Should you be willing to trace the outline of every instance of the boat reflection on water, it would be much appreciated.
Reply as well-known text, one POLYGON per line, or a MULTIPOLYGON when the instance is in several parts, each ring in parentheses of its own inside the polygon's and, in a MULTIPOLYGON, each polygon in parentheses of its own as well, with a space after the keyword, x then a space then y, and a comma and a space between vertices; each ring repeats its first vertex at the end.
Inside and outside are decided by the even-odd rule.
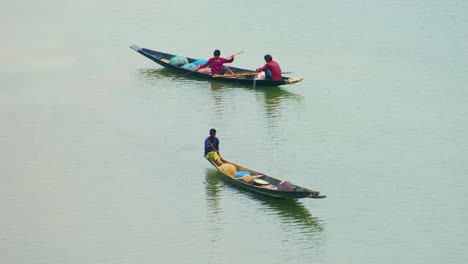
POLYGON ((181 74, 181 73, 174 72, 164 68, 159 68, 157 69, 142 69, 137 72, 137 76, 138 75, 142 77, 146 80, 157 81, 173 80, 190 81, 194 81, 198 79, 202 80, 204 79, 196 78, 191 78, 190 73, 181 74))
POLYGON ((292 93, 278 86, 270 86, 254 87, 243 85, 239 85, 234 83, 230 83, 211 81, 210 86, 212 92, 217 92, 222 93, 229 90, 234 88, 241 89, 255 93, 257 97, 257 100, 261 100, 265 102, 265 105, 277 106, 281 100, 288 99, 296 100, 300 100, 303 98, 298 94, 292 93))
MULTIPOLYGON (((232 100, 232 96, 229 91, 233 89, 241 89, 250 93, 253 93, 259 106, 263 111, 269 121, 267 122, 268 134, 275 133, 275 129, 279 128, 278 119, 281 115, 281 108, 282 104, 294 101, 298 101, 302 100, 302 96, 298 94, 290 92, 278 86, 265 86, 253 88, 249 86, 232 84, 233 83, 211 82, 210 85, 212 98, 214 103, 215 109, 224 109, 232 100)), ((223 118, 221 114, 219 118, 223 118)))
POLYGON ((282 223, 291 227, 298 227, 301 231, 309 234, 320 233, 324 229, 318 218, 314 217, 304 205, 297 200, 291 199, 285 199, 270 197, 265 195, 259 194, 242 189, 237 186, 229 184, 223 180, 219 172, 213 169, 206 169, 206 197, 210 214, 220 220, 220 212, 222 211, 220 207, 221 191, 225 186, 232 188, 238 189, 250 197, 252 201, 259 203, 262 207, 266 207, 269 212, 272 212, 279 216, 282 223))
POLYGON ((217 171, 211 169, 207 169, 206 174, 205 189, 206 187, 206 197, 208 205, 208 207, 213 215, 217 215, 221 212, 219 203, 220 199, 220 185, 221 179, 217 173, 217 171))
POLYGON ((257 101, 263 104, 266 110, 267 117, 276 117, 276 115, 281 106, 281 102, 288 101, 298 101, 302 100, 302 96, 285 90, 278 87, 273 87, 266 90, 261 94, 257 94, 257 101))
POLYGON ((278 139, 281 138, 280 122, 282 113, 282 107, 292 102, 300 101, 303 99, 302 95, 294 93, 277 86, 266 86, 253 88, 248 86, 239 86, 235 84, 218 82, 210 82, 211 92, 211 97, 213 98, 214 108, 219 115, 220 119, 224 118, 225 106, 232 102, 232 95, 228 92, 233 89, 242 89, 254 95, 257 102, 256 106, 250 106, 253 107, 259 107, 265 115, 267 121, 264 124, 265 134, 270 137, 269 144, 272 145, 279 145, 278 139))
POLYGON ((219 92, 221 93, 230 89, 235 88, 248 90, 254 92, 258 95, 263 95, 264 102, 268 105, 274 106, 278 104, 281 99, 292 99, 296 100, 301 99, 301 96, 283 89, 278 86, 271 86, 253 87, 246 85, 241 85, 234 83, 213 80, 208 82, 206 79, 201 79, 188 73, 183 74, 171 71, 165 68, 159 68, 157 69, 142 69, 137 72, 137 74, 147 80, 174 80, 193 81, 201 83, 207 83, 213 92, 219 92), (197 81, 202 80, 204 81, 197 81))
POLYGON ((143 69, 138 71, 138 75, 148 81, 156 83, 171 81, 176 80, 185 84, 194 84, 192 85, 206 84, 210 89, 210 94, 213 100, 215 110, 220 114, 218 118, 223 118, 224 110, 232 101, 232 89, 240 89, 247 93, 251 93, 254 95, 259 106, 264 109, 266 116, 269 120, 266 124, 268 124, 269 133, 278 128, 277 120, 281 113, 281 108, 282 104, 302 100, 302 96, 298 94, 290 92, 289 91, 277 86, 270 86, 254 87, 246 85, 242 85, 213 80, 214 81, 208 81, 186 73, 183 74, 171 71, 164 68, 160 68, 158 69, 143 69))

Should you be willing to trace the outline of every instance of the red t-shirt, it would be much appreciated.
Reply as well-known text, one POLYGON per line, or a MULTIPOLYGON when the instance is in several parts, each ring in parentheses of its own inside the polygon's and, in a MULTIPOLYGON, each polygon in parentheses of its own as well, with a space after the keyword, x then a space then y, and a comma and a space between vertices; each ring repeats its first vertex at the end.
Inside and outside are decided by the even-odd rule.
POLYGON ((266 70, 264 69, 268 69, 271 71, 272 75, 272 80, 281 80, 282 77, 281 76, 282 71, 279 65, 276 61, 273 60, 268 62, 262 67, 257 69, 256 71, 259 72, 266 70))

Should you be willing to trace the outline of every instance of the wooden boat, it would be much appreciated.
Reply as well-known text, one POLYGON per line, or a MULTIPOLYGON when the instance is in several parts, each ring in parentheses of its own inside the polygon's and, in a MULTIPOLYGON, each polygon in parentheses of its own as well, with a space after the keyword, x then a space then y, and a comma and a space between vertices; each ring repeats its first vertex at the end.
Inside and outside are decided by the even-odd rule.
POLYGON ((286 191, 279 186, 286 181, 283 181, 256 171, 247 168, 221 158, 223 165, 219 166, 212 161, 208 160, 223 176, 223 179, 235 185, 252 191, 274 197, 298 199, 301 198, 325 198, 327 195, 320 195, 319 191, 308 189, 300 186, 294 185, 286 191), (231 164, 235 166, 237 172, 248 172, 252 179, 249 183, 243 179, 245 176, 238 178, 234 175, 230 175, 230 172, 226 171, 222 168, 224 164, 231 164))
MULTIPOLYGON (((170 59, 177 55, 155 51, 150 49, 142 48, 136 45, 132 45, 130 48, 162 66, 166 68, 183 74, 188 77, 198 77, 206 79, 220 81, 237 83, 238 84, 244 84, 252 86, 277 86, 296 83, 302 81, 304 78, 294 78, 284 77, 280 80, 255 80, 256 71, 244 69, 228 66, 235 73, 232 75, 228 74, 222 75, 217 75, 213 76, 210 74, 194 71, 173 65, 169 63, 170 59)), ((196 59, 187 57, 189 63, 199 60, 196 59)))

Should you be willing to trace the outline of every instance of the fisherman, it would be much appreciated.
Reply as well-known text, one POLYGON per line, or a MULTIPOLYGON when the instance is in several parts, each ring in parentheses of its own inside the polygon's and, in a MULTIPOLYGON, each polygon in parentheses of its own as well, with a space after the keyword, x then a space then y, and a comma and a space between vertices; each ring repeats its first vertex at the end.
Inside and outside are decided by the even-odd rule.
POLYGON ((266 63, 263 67, 259 68, 256 69, 257 72, 261 72, 264 71, 265 73, 265 79, 272 80, 281 80, 282 78, 281 73, 282 73, 281 69, 279 65, 276 61, 273 60, 271 55, 268 54, 264 56, 264 59, 266 63))
POLYGON ((209 130, 210 136, 205 139, 205 149, 204 154, 207 159, 214 162, 217 166, 221 166, 222 164, 221 159, 219 153, 219 140, 216 136, 216 129, 212 128, 209 130))

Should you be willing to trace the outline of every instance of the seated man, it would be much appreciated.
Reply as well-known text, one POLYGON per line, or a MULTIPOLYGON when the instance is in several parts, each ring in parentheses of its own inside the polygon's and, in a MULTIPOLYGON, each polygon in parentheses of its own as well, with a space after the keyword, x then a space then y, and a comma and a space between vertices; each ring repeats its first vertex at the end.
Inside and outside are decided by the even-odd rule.
POLYGON ((221 166, 222 164, 221 159, 219 155, 219 141, 217 137, 216 136, 216 131, 213 127, 211 130, 210 128, 210 136, 205 139, 205 150, 204 154, 207 159, 214 162, 217 166, 221 166))
POLYGON ((219 51, 221 50, 215 50, 213 54, 214 54, 214 57, 210 58, 207 62, 199 66, 196 66, 197 71, 198 70, 208 66, 210 66, 212 75, 221 74, 225 74, 225 72, 228 72, 229 74, 233 74, 232 70, 231 70, 226 66, 222 65, 225 63, 230 63, 234 61, 234 59, 235 55, 232 55, 227 59, 220 57, 221 52, 219 51))
POLYGON ((272 80, 281 80, 282 78, 281 72, 282 73, 280 66, 277 62, 272 60, 272 56, 268 54, 264 56, 264 58, 266 63, 263 67, 259 68, 256 69, 257 72, 261 72, 264 71, 265 73, 265 79, 272 80))

